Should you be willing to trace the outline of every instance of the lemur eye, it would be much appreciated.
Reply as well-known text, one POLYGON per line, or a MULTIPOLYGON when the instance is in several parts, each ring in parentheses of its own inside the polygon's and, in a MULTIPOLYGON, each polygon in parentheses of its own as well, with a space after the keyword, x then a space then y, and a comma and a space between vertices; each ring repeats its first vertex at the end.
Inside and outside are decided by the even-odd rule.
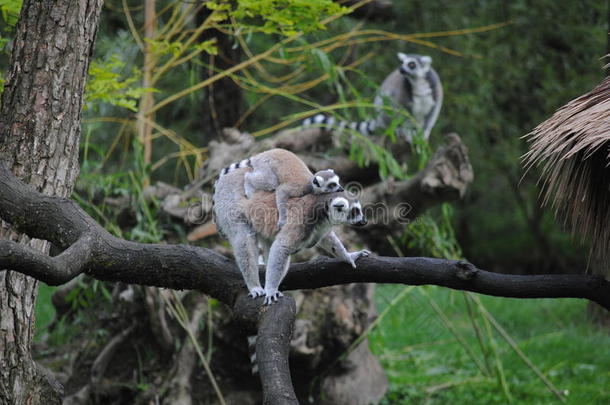
POLYGON ((412 61, 408 63, 407 66, 411 69, 415 69, 416 65, 415 62, 412 61))
POLYGON ((331 189, 333 189, 337 187, 337 183, 333 182, 332 182, 328 184, 328 187, 331 189))
POLYGON ((353 207, 351 210, 351 214, 350 214, 352 218, 357 217, 359 213, 359 209, 357 207, 353 207))

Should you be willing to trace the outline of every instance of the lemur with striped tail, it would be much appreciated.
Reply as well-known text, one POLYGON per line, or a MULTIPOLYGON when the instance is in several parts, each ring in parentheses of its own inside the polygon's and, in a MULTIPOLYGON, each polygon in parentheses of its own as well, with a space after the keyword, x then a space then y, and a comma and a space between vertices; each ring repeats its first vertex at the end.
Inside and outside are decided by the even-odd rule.
POLYGON ((366 249, 349 253, 332 230, 333 225, 345 224, 363 227, 367 223, 359 200, 344 191, 319 194, 310 193, 287 201, 286 206, 289 221, 279 231, 276 226, 278 207, 273 193, 257 190, 249 199, 244 196, 245 177, 254 169, 240 167, 220 176, 216 182, 214 196, 214 219, 220 235, 228 239, 233 248, 235 258, 251 297, 265 296, 265 304, 270 304, 282 297, 279 287, 288 270, 291 255, 305 248, 310 248, 319 243, 323 249, 355 268, 357 260, 370 254, 366 249), (260 243, 262 247, 266 265, 264 290, 260 285, 258 259, 260 243))
POLYGON ((319 194, 344 191, 339 182, 339 178, 332 169, 328 169, 312 173, 298 156, 288 150, 276 148, 261 153, 230 165, 222 170, 220 176, 225 175, 237 169, 248 167, 254 169, 245 174, 244 189, 246 197, 250 199, 256 190, 275 191, 279 218, 277 224, 277 229, 281 229, 286 224, 286 203, 289 198, 300 197, 310 193, 319 194))
POLYGON ((386 98, 394 108, 405 108, 412 117, 403 127, 398 129, 398 135, 411 144, 413 135, 420 128, 423 132, 423 136, 427 141, 437 120, 443 102, 443 91, 441 82, 437 72, 431 67, 432 61, 430 56, 411 54, 397 53, 402 65, 385 78, 374 101, 377 111, 377 117, 361 122, 354 122, 336 121, 334 117, 323 114, 318 114, 303 121, 303 126, 319 126, 329 130, 342 132, 346 127, 366 135, 370 134, 377 129, 384 129, 388 127, 394 118, 383 108, 386 98))

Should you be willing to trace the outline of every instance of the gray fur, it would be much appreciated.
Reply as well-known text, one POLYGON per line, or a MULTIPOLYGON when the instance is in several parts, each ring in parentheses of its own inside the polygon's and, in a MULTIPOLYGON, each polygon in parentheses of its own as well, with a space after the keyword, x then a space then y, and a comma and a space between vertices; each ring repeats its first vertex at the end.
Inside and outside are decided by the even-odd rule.
POLYGON ((310 126, 315 125, 341 132, 346 126, 365 135, 369 135, 377 129, 384 129, 388 127, 393 119, 383 108, 385 99, 389 101, 390 105, 396 108, 405 108, 413 118, 398 130, 398 134, 410 143, 414 132, 420 127, 423 131, 424 137, 427 141, 437 120, 443 101, 443 93, 442 84, 438 75, 431 65, 431 60, 430 56, 398 53, 402 66, 389 74, 381 84, 379 92, 374 102, 377 107, 377 117, 366 121, 349 123, 342 120, 336 124, 334 118, 322 114, 318 114, 303 121, 303 126, 310 126), (415 70, 408 70, 407 65, 412 61, 415 65, 415 70))
POLYGON ((355 262, 358 258, 370 255, 368 251, 347 252, 341 242, 331 230, 333 225, 342 224, 362 225, 366 223, 359 201, 344 192, 321 194, 309 194, 302 197, 292 198, 289 202, 289 222, 279 231, 269 232, 274 226, 275 214, 266 215, 273 207, 273 197, 261 191, 257 191, 249 201, 244 195, 244 176, 252 170, 248 168, 239 168, 219 177, 215 187, 214 200, 214 216, 219 233, 226 236, 233 248, 236 261, 241 271, 251 296, 255 298, 264 294, 266 304, 271 304, 283 295, 278 289, 288 269, 291 255, 304 248, 308 248, 322 241, 322 246, 335 256, 355 267, 355 262), (264 250, 263 255, 266 261, 265 290, 261 288, 258 270, 259 244, 264 250))
POLYGON ((343 190, 339 182, 339 178, 332 169, 321 170, 313 174, 301 160, 292 152, 282 149, 276 148, 258 154, 254 156, 232 164, 221 171, 220 176, 224 176, 235 170, 246 167, 254 169, 245 174, 244 191, 247 198, 251 198, 255 191, 259 190, 276 192, 276 204, 278 208, 278 215, 279 219, 277 225, 278 229, 282 228, 286 221, 286 203, 289 198, 298 197, 311 193, 325 193, 343 190))

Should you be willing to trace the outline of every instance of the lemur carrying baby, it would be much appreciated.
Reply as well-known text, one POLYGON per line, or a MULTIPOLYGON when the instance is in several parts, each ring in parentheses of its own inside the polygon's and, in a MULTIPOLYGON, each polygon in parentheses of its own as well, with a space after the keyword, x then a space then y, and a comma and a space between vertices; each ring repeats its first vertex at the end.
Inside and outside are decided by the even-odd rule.
POLYGON ((279 212, 278 229, 282 228, 286 222, 286 201, 290 198, 303 196, 310 193, 316 194, 343 191, 339 183, 339 178, 332 169, 328 169, 316 172, 314 176, 301 159, 293 153, 284 149, 276 148, 264 152, 230 165, 222 170, 221 175, 225 175, 234 170, 245 167, 251 167, 253 171, 246 173, 244 185, 246 197, 250 199, 256 190, 275 191, 277 208, 279 212))
POLYGON ((393 108, 405 108, 413 118, 402 127, 398 129, 398 135, 408 142, 412 142, 413 133, 420 127, 423 132, 424 139, 428 140, 432 129, 436 122, 442 105, 443 97, 442 85, 438 75, 431 65, 432 61, 430 56, 411 54, 397 53, 402 65, 385 78, 374 101, 377 111, 377 117, 361 122, 355 122, 335 121, 334 117, 318 114, 303 121, 304 126, 316 125, 331 130, 341 131, 347 127, 367 135, 378 129, 386 129, 394 119, 382 108, 386 98, 393 108))
POLYGON ((366 221, 359 201, 341 189, 338 183, 338 177, 332 172, 326 173, 329 177, 314 175, 296 155, 284 150, 274 149, 223 169, 216 183, 214 197, 214 218, 220 234, 229 240, 233 248, 236 261, 241 271, 250 294, 254 298, 265 295, 265 304, 270 304, 283 295, 278 288, 288 269, 291 255, 304 248, 312 247, 319 242, 326 251, 355 267, 355 260, 370 254, 364 250, 349 253, 331 229, 334 224, 366 225, 366 221), (297 195, 282 202, 285 213, 285 226, 278 227, 280 208, 277 195, 270 191, 285 187, 288 182, 291 189, 300 190, 297 195), (266 264, 265 289, 261 287, 258 270, 259 242, 262 246, 266 264), (266 173, 266 177, 261 178, 260 173, 266 173))

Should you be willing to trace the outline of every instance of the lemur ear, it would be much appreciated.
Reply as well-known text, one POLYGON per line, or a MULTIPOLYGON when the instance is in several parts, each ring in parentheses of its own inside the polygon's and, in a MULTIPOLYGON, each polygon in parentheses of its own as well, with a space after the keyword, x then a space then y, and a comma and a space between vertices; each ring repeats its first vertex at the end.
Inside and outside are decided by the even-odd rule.
POLYGON ((432 58, 429 56, 422 56, 420 59, 421 62, 423 66, 428 67, 430 66, 432 62, 432 58))
POLYGON ((404 61, 409 58, 408 57, 406 54, 399 52, 398 51, 397 56, 399 59, 400 60, 404 62, 404 61))

